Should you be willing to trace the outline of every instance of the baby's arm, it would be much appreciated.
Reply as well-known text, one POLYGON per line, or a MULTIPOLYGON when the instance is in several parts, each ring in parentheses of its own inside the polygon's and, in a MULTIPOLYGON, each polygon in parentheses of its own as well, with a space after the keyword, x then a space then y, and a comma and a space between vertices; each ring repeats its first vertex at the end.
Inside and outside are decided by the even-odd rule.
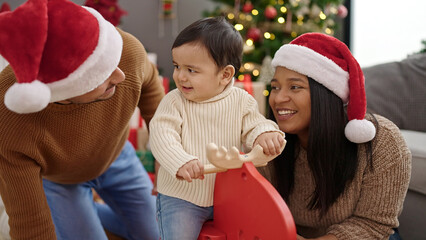
POLYGON ((280 154, 281 152, 281 147, 282 147, 284 143, 284 139, 283 135, 279 132, 264 132, 257 137, 253 145, 254 147, 257 143, 258 144, 263 148, 265 155, 273 155, 280 154))
POLYGON ((182 178, 188 182, 192 182, 192 179, 204 179, 204 165, 197 159, 195 159, 188 162, 181 167, 176 174, 177 178, 182 178))
POLYGON ((176 178, 178 170, 188 162, 199 158, 186 152, 182 145, 181 138, 182 129, 181 128, 183 120, 181 111, 182 107, 182 101, 177 89, 168 93, 162 100, 156 112, 149 125, 150 133, 150 137, 149 139, 152 152, 161 169, 164 170, 176 178))

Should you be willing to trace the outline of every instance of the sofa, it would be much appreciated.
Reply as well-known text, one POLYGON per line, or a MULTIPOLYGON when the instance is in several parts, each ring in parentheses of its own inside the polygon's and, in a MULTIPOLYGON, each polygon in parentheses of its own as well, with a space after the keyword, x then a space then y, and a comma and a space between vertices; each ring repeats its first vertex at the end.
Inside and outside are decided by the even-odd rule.
POLYGON ((381 115, 391 120, 399 127, 412 154, 412 168, 410 184, 399 220, 400 224, 399 228, 399 232, 403 240, 409 240, 426 239, 426 53, 417 53, 409 56, 402 61, 385 63, 363 68, 365 79, 365 86, 367 98, 367 108, 369 112, 376 113, 381 115))

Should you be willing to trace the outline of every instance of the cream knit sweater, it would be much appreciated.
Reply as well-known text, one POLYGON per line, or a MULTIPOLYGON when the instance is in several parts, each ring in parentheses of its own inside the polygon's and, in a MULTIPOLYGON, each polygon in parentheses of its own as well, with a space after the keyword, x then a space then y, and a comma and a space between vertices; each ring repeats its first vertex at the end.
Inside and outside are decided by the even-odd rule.
POLYGON ((150 144, 154 156, 161 166, 158 173, 157 187, 159 193, 186 200, 200 206, 212 206, 215 174, 206 174, 204 180, 194 180, 190 183, 176 178, 176 174, 179 168, 190 160, 198 159, 204 164, 208 163, 206 156, 206 145, 211 142, 228 149, 235 146, 241 150, 242 144, 249 149, 257 137, 263 132, 272 131, 280 132, 277 125, 260 114, 255 99, 244 90, 234 87, 232 81, 221 94, 199 103, 185 99, 177 88, 164 97, 157 110, 150 124, 150 144))

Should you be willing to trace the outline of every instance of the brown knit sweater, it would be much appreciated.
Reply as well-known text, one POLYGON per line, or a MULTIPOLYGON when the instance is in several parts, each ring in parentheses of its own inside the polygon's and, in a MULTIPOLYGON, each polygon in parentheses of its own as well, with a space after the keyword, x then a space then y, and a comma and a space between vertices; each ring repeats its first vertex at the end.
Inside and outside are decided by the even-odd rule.
POLYGON ((97 177, 105 171, 119 154, 128 136, 129 128, 128 124, 136 106, 140 107, 142 117, 149 123, 164 93, 155 66, 147 60, 145 49, 137 39, 129 34, 119 30, 123 38, 123 52, 119 67, 125 73, 126 79, 116 87, 116 92, 112 98, 108 100, 87 104, 80 104, 62 105, 51 103, 42 111, 30 114, 17 114, 10 111, 5 107, 3 100, 5 92, 16 80, 10 65, 0 74, 0 131, 0 193, 9 216, 10 234, 13 239, 34 239, 45 240, 56 239, 54 227, 47 202, 43 191, 42 177, 58 183, 71 184, 87 181, 97 177))
MULTIPOLYGON (((323 218, 319 218, 319 211, 312 211, 307 208, 314 191, 314 180, 307 161, 306 151, 302 149, 295 163, 295 182, 294 189, 287 204, 294 218, 298 234, 307 238, 313 238, 328 234, 334 234, 338 239, 347 240, 388 239, 394 228, 399 225, 398 218, 401 212, 408 187, 411 171, 411 154, 398 128, 391 122, 383 117, 376 115, 379 125, 379 129, 373 141, 373 171, 367 163, 365 145, 359 145, 358 151, 359 159, 359 166, 353 181, 347 188, 342 196, 332 205, 327 213, 323 218)), ((272 163, 265 168, 259 169, 272 183, 276 184, 272 169, 272 163)))

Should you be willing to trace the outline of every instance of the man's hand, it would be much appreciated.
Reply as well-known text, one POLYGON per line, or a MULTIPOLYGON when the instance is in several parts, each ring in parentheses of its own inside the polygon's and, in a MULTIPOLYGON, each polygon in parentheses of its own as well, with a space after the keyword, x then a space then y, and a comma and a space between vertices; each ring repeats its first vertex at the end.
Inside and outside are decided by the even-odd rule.
POLYGON ((262 147, 265 154, 266 155, 276 155, 281 153, 280 150, 284 143, 284 139, 282 134, 278 132, 266 132, 261 134, 260 134, 256 139, 253 145, 254 147, 257 143, 258 144, 262 147))
POLYGON ((181 167, 176 174, 177 178, 180 178, 192 183, 192 179, 204 179, 204 165, 197 159, 195 159, 188 162, 181 167))

